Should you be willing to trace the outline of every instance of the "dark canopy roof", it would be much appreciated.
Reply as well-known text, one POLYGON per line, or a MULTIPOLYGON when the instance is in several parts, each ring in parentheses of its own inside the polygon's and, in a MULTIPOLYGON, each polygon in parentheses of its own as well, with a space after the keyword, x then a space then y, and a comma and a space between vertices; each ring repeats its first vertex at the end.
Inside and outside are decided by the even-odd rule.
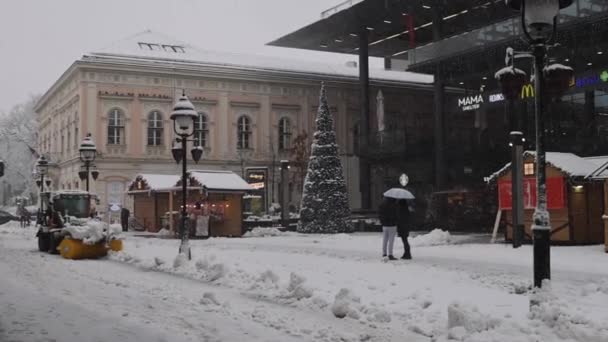
MULTIPOLYGON (((408 60, 408 70, 433 74, 446 80, 450 86, 464 86, 473 89, 492 81, 494 71, 504 66, 505 47, 510 46, 520 50, 527 49, 527 44, 521 40, 522 35, 519 14, 508 8, 502 0, 348 0, 322 13, 320 20, 274 41, 269 45, 333 52, 357 54, 359 39, 357 35, 360 29, 371 28, 368 33, 369 56, 388 57, 408 60), (433 31, 437 28, 433 22, 433 12, 438 12, 442 20, 440 40, 433 40, 433 31), (414 23, 415 41, 412 45, 406 23, 408 18, 405 14, 411 15, 414 23)), ((591 66, 595 68, 606 65, 608 50, 606 35, 608 15, 608 0, 575 0, 571 6, 562 10, 559 17, 559 42, 564 46, 549 53, 560 62, 571 65, 579 71, 591 66)))
POLYGON ((404 51, 433 42, 433 13, 435 8, 444 20, 442 37, 448 37, 472 30, 513 17, 517 14, 506 7, 503 0, 451 0, 447 1, 425 0, 348 0, 322 13, 320 20, 269 43, 269 45, 341 53, 355 53, 359 43, 358 33, 361 28, 368 28, 369 40, 369 55, 377 57, 394 57, 408 58, 404 51), (410 33, 407 29, 408 14, 412 16, 415 35, 414 45, 410 45, 410 33))

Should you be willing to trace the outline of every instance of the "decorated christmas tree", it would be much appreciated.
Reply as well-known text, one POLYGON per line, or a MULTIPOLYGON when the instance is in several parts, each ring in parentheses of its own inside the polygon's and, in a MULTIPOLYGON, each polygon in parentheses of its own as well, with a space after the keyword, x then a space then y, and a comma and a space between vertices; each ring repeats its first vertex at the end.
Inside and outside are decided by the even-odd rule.
POLYGON ((338 156, 338 149, 335 132, 333 126, 333 120, 327 102, 325 87, 321 85, 320 102, 316 120, 316 130, 314 134, 308 166, 304 184, 298 228, 298 232, 305 233, 340 233, 352 231, 352 226, 349 220, 350 212, 346 184, 343 175, 341 162, 338 156))

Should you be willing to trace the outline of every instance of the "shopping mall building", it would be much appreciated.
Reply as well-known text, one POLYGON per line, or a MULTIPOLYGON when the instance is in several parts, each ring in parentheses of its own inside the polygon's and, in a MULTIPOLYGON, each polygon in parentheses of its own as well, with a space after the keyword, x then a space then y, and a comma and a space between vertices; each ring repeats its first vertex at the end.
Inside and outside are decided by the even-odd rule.
MULTIPOLYGON (((524 130, 528 150, 534 148, 534 114, 533 110, 534 86, 525 83, 518 100, 509 109, 498 83, 494 78, 495 73, 505 66, 506 49, 511 46, 517 53, 516 66, 531 75, 532 61, 524 52, 530 48, 522 36, 520 14, 507 7, 504 0, 384 0, 347 0, 325 11, 318 21, 272 41, 268 45, 359 55, 359 86, 363 95, 368 93, 368 57, 384 57, 386 69, 411 71, 435 75, 432 115, 433 146, 430 152, 434 177, 409 177, 415 190, 421 183, 432 182, 434 192, 438 191, 461 202, 467 192, 488 192, 483 180, 510 160, 509 133, 519 121, 518 130, 524 130), (461 89, 459 96, 447 96, 446 89, 461 89)), ((566 93, 548 105, 546 123, 547 149, 551 151, 572 152, 582 156, 608 154, 608 2, 604 0, 575 0, 572 5, 560 11, 557 27, 557 45, 548 51, 550 61, 572 66, 575 74, 566 93)), ((361 121, 373 120, 373 108, 365 98, 360 109, 361 121)), ((360 173, 370 172, 367 160, 373 161, 375 153, 370 155, 363 150, 361 154, 360 173)), ((394 170, 394 172, 417 173, 415 169, 394 170)), ((408 154, 400 154, 400 160, 408 159, 408 154)))

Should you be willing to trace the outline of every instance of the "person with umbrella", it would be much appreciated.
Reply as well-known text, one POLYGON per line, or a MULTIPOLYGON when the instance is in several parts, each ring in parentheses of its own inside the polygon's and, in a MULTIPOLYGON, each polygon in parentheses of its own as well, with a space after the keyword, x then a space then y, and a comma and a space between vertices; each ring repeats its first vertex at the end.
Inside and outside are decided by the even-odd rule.
MULTIPOLYGON (((384 197, 393 200, 395 214, 396 230, 401 238, 404 246, 404 253, 401 259, 411 259, 411 254, 410 247, 408 242, 409 230, 410 213, 408 200, 413 200, 414 198, 413 193, 401 188, 392 188, 384 193, 384 197)), ((390 234, 389 236, 389 245, 392 257, 392 248, 394 241, 394 234, 392 237, 392 241, 390 241, 390 234)), ((389 257, 392 261, 394 258, 389 257)))
POLYGON ((408 242, 410 219, 410 207, 407 199, 399 199, 397 206, 397 232, 402 241, 404 249, 404 253, 401 259, 409 260, 412 259, 410 246, 408 242))

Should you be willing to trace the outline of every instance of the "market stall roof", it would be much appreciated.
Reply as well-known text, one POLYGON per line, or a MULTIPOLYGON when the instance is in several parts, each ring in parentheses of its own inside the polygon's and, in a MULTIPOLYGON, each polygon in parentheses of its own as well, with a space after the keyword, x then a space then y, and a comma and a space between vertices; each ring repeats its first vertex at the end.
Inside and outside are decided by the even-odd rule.
MULTIPOLYGON (((194 190, 205 189, 212 192, 246 192, 254 189, 248 183, 235 173, 230 171, 221 171, 195 170, 188 173, 191 180, 188 189, 194 190)), ((135 193, 155 191, 158 192, 177 191, 181 190, 181 176, 176 175, 154 174, 139 174, 128 187, 128 193, 135 193)))
POLYGON ((223 190, 232 191, 247 191, 254 190, 243 178, 231 171, 210 171, 208 170, 202 171, 195 170, 190 172, 190 176, 197 180, 200 184, 210 191, 219 191, 223 190))
POLYGON ((158 190, 167 189, 175 187, 177 183, 180 179, 180 176, 174 175, 150 174, 141 174, 136 177, 136 182, 141 176, 141 180, 145 180, 148 190, 158 190))
MULTIPOLYGON (((554 152, 546 152, 546 160, 547 164, 553 166, 569 176, 574 178, 578 177, 583 178, 588 178, 596 173, 595 179, 602 178, 608 178, 608 172, 604 172, 607 167, 608 156, 585 157, 580 157, 572 153, 554 152)), ((491 182, 504 174, 509 170, 511 163, 507 163, 504 167, 487 178, 487 182, 491 182)), ((535 156, 535 151, 524 151, 524 158, 530 156, 535 156)))

